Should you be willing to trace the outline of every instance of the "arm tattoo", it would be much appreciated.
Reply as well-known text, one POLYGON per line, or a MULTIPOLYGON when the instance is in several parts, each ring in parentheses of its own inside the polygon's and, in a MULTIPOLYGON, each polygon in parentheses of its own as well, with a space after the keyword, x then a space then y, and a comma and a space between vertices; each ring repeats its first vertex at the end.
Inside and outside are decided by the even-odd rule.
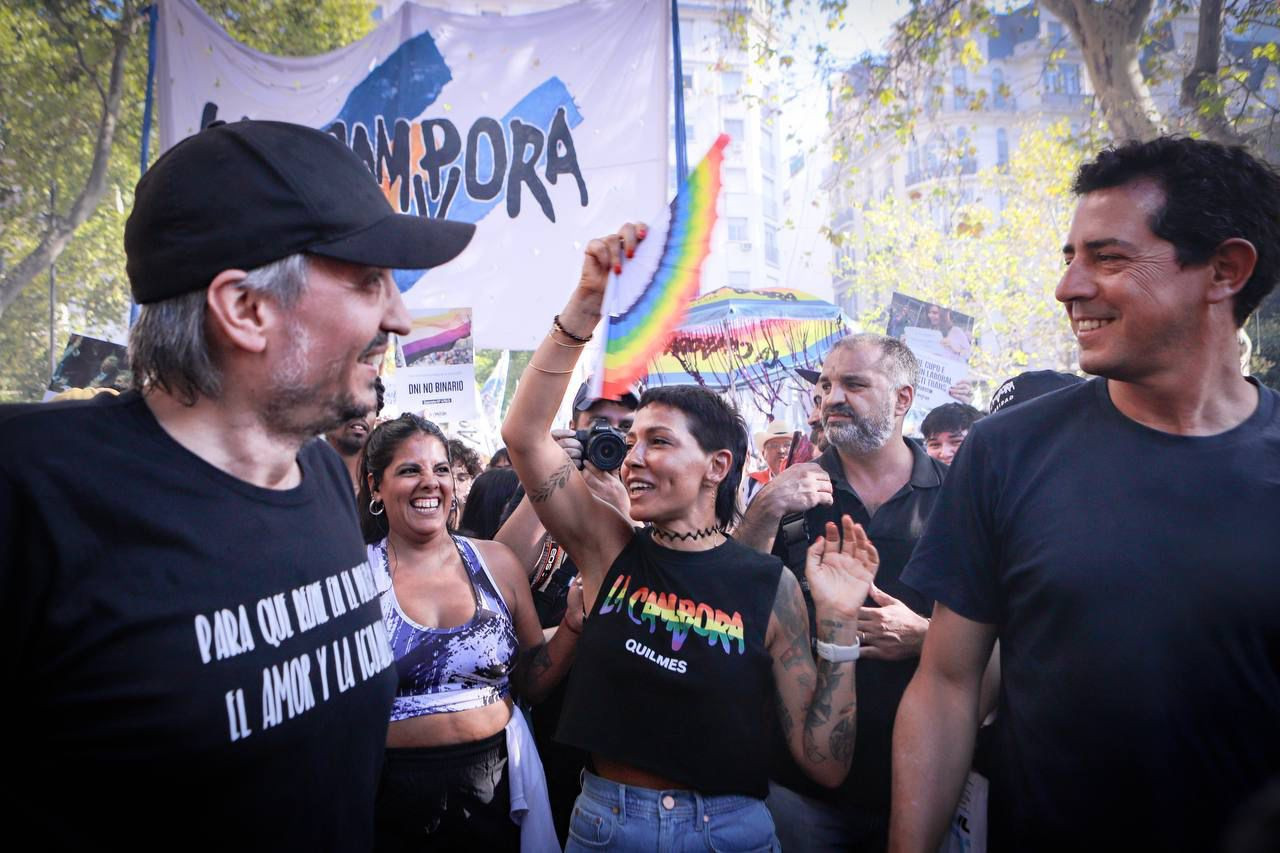
POLYGON ((543 642, 536 646, 522 651, 518 658, 516 671, 513 675, 513 679, 518 683, 518 692, 522 695, 527 695, 529 691, 553 665, 547 644, 543 642))
POLYGON ((854 713, 852 709, 832 728, 830 740, 830 749, 834 759, 846 765, 851 764, 854 751, 856 728, 854 713))
POLYGON ((534 503, 542 503, 547 501, 557 489, 563 488, 568 482, 571 475, 576 469, 572 462, 567 461, 551 475, 537 488, 529 493, 529 499, 534 503))
MULTIPOLYGON (((785 669, 790 671, 811 661, 808 631, 808 615, 798 583, 790 582, 784 577, 774 604, 773 612, 779 626, 788 642, 778 659, 785 669)), ((784 572, 790 571, 784 568, 784 572)))
POLYGON ((814 732, 828 723, 832 716, 832 694, 842 679, 843 673, 834 670, 824 661, 818 667, 818 683, 813 695, 805 725, 804 742, 806 756, 812 763, 821 763, 831 757, 819 749, 814 732))

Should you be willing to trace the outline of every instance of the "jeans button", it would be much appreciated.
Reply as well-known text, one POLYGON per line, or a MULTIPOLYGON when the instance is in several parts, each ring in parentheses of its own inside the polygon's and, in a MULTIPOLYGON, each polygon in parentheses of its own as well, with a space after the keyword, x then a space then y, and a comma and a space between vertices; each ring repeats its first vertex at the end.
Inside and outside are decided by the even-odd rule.
POLYGON ((668 794, 663 796, 661 802, 664 809, 671 810, 675 808, 675 798, 668 794))

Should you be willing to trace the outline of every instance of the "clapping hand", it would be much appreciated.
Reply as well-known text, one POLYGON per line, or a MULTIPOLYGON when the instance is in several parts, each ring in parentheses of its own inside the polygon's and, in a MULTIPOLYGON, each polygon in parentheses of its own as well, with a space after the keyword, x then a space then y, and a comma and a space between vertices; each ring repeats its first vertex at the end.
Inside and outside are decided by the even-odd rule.
POLYGON ((817 538, 807 551, 805 572, 818 616, 856 622, 861 607, 872 587, 879 562, 878 553, 863 529, 846 514, 841 521, 843 536, 834 522, 827 522, 824 535, 817 538))

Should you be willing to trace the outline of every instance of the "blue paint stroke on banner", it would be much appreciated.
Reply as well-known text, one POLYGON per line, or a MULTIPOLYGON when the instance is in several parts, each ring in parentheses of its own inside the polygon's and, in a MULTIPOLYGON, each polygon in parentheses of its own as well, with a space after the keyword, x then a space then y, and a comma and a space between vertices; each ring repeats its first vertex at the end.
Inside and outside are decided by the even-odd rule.
POLYGON ((452 73, 429 32, 425 32, 406 41, 352 90, 335 120, 344 122, 348 128, 360 122, 370 131, 374 129, 376 116, 411 117, 419 115, 435 102, 446 84, 452 80, 452 73))

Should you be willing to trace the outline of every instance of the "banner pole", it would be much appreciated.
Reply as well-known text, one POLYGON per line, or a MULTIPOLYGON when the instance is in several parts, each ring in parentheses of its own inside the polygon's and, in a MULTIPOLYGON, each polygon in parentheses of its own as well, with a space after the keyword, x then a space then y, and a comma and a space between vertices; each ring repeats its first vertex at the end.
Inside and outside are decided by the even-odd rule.
POLYGON ((683 90, 682 55, 679 28, 678 0, 671 0, 671 13, 673 56, 674 98, 674 125, 677 179, 677 186, 682 186, 687 179, 688 171, 686 148, 686 133, 683 90))
MULTIPOLYGON (((158 4, 154 2, 145 8, 148 21, 148 50, 146 87, 141 132, 140 161, 140 177, 146 172, 149 164, 149 145, 152 124, 156 59, 158 4)), ((138 305, 130 301, 129 324, 131 327, 138 317, 138 305)))

